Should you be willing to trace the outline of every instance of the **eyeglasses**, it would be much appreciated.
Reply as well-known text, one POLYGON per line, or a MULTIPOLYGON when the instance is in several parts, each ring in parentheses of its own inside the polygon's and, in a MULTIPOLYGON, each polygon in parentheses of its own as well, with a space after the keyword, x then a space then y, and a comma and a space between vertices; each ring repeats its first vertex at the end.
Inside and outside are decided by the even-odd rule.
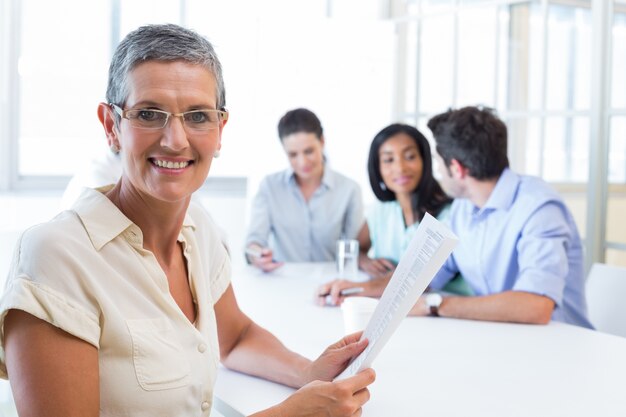
POLYGON ((181 117, 185 128, 194 131, 203 132, 218 128, 220 121, 226 121, 228 118, 228 112, 220 110, 204 109, 178 113, 174 113, 153 109, 132 109, 124 110, 112 103, 108 105, 118 114, 123 118, 128 120, 131 126, 135 128, 156 130, 165 128, 171 116, 176 117, 181 117))

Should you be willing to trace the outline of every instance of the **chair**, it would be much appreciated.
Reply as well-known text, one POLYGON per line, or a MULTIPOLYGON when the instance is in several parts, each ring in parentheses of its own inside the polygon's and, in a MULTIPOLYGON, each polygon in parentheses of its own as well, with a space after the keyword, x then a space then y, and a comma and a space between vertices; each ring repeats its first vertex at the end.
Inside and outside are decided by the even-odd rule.
POLYGON ((593 325, 600 331, 624 337, 626 337, 626 268, 598 263, 594 263, 588 276, 586 284, 586 293, 588 306, 589 318, 593 325))

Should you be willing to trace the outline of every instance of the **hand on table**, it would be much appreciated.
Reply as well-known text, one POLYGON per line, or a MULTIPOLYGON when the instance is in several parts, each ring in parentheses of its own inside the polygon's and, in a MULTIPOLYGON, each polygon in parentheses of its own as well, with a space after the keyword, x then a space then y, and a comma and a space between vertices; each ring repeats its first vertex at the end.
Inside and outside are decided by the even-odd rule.
POLYGON ((385 275, 391 271, 395 270, 396 265, 391 261, 387 259, 383 258, 370 258, 366 255, 362 254, 359 257, 359 268, 365 272, 372 277, 379 277, 385 275))
POLYGON ((265 272, 270 272, 278 268, 284 264, 283 262, 276 262, 273 258, 273 253, 271 249, 266 247, 262 247, 257 245, 250 245, 246 250, 246 255, 251 264, 265 272))
POLYGON ((339 279, 326 283, 319 287, 315 295, 316 303, 321 306, 330 305, 336 306, 341 305, 346 296, 341 296, 341 291, 342 291, 352 288, 361 288, 364 290, 354 295, 372 297, 377 297, 381 296, 389 280, 390 274, 388 274, 383 278, 379 278, 364 282, 357 282, 339 279), (327 296, 320 296, 323 294, 330 294, 327 296))
POLYGON ((408 314, 410 316, 429 316, 430 314, 430 307, 428 307, 425 301, 425 295, 421 295, 417 301, 411 309, 408 314))

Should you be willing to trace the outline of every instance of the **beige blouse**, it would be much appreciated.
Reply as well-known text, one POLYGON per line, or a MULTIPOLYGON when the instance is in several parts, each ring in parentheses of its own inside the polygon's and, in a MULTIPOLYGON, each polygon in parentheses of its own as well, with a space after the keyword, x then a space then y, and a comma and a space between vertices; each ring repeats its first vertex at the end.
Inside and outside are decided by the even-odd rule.
MULTIPOLYGON (((22 235, 15 252, 4 295, 0 301, 0 333, 8 309, 23 310, 99 348, 100 400, 100 416, 180 416, 209 416, 219 354, 214 306, 230 283, 230 261, 213 222, 205 211, 191 205, 178 238, 182 243, 188 268, 191 291, 197 306, 196 323, 190 323, 170 294, 167 279, 153 254, 143 248, 142 231, 120 212, 103 193, 107 188, 85 191, 70 211, 63 212, 51 221, 31 228, 22 235)), ((0 377, 7 378, 3 345, 0 349, 0 377)))

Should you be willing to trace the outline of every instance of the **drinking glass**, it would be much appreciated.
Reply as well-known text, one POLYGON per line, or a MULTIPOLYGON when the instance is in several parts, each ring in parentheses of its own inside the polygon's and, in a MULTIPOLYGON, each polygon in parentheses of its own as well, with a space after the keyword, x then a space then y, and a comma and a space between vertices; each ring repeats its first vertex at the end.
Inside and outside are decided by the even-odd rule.
POLYGON ((341 239, 337 241, 336 248, 336 260, 338 279, 356 280, 358 275, 358 266, 359 244, 357 240, 353 239, 341 239))

